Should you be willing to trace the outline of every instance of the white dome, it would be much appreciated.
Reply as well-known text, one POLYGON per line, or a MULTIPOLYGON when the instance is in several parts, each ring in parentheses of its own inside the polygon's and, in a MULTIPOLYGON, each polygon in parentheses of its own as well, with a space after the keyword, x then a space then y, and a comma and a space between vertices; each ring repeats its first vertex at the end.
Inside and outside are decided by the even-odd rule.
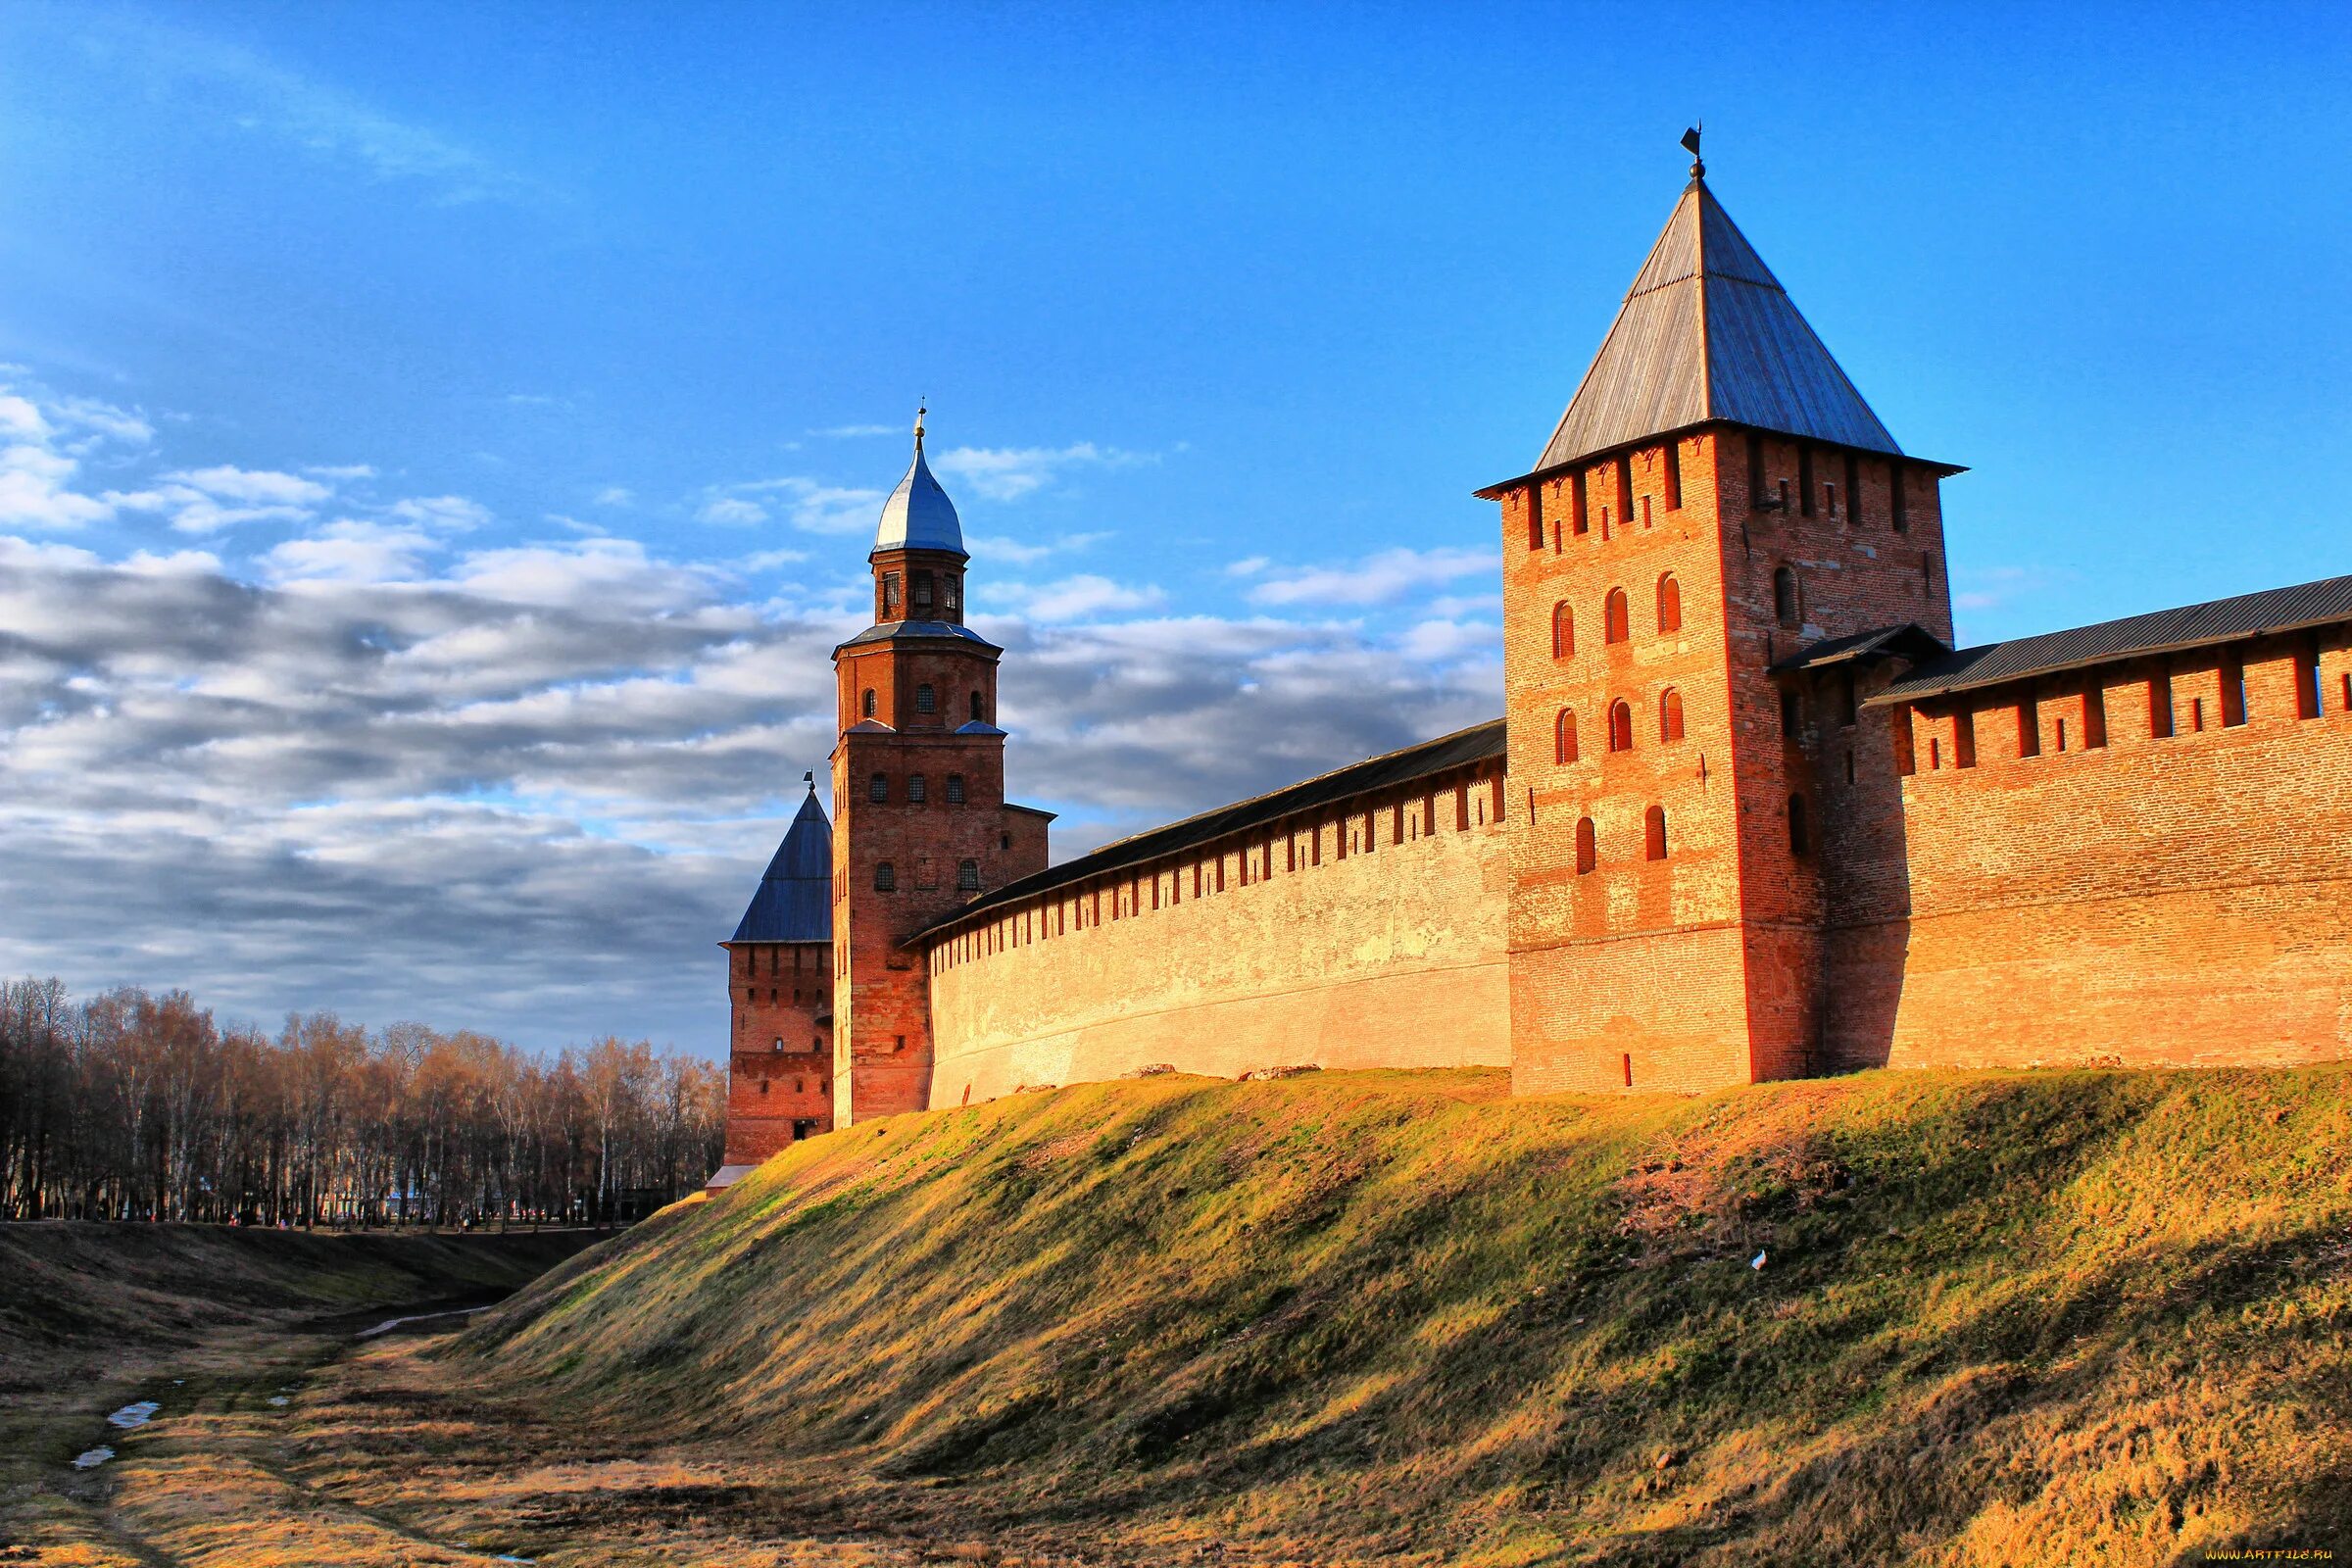
POLYGON ((910 466, 883 505, 874 547, 875 551, 907 549, 943 551, 968 557, 962 543, 958 516, 954 505, 927 466, 923 453, 923 416, 919 411, 914 432, 915 448, 910 466))

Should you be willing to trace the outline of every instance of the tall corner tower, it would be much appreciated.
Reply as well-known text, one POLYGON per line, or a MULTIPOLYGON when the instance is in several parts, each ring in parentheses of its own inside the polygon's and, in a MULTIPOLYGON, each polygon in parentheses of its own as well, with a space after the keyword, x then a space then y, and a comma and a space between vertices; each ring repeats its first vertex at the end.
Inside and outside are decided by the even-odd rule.
POLYGON ((836 1126, 928 1106, 933 1057, 928 972, 919 933, 980 893, 1046 866, 1046 813, 1005 806, 1004 784, 1004 731, 996 725, 999 649, 965 626, 967 562, 957 513, 925 460, 924 411, 917 411, 911 464, 884 505, 870 560, 874 623, 835 649, 839 735, 832 757, 836 823, 833 838, 834 1096, 836 1126))
POLYGON ((1501 503, 1509 778, 1526 809, 1510 812, 1509 948, 1514 1090, 1700 1090, 1808 1072, 1836 1055, 1833 973, 1851 960, 1835 935, 1853 919, 1904 908, 1899 789, 1886 718, 1857 706, 1896 663, 1951 641, 1938 482, 1959 468, 1906 458, 1727 213, 1696 164, 1535 468, 1478 493, 1501 503))

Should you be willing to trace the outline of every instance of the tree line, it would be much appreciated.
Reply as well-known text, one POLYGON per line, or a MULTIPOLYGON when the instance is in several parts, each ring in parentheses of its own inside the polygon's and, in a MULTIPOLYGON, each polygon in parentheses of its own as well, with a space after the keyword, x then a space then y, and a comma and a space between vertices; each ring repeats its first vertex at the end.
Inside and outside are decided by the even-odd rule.
POLYGON ((62 1217, 312 1226, 539 1222, 599 1223, 630 1218, 696 1189, 720 1162, 725 1105, 724 1069, 695 1057, 611 1037, 553 1054, 530 1053, 483 1034, 400 1024, 373 1032, 325 1012, 291 1015, 276 1036, 249 1027, 222 1027, 186 993, 123 989, 76 1002, 56 979, 0 982, 0 1219, 62 1217))

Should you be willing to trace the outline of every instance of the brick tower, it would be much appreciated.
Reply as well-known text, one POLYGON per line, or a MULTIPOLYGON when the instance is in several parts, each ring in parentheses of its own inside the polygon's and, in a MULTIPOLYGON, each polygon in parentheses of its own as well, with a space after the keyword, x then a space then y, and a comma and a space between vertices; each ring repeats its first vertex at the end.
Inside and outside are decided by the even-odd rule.
POLYGON ((875 622, 835 650, 839 737, 831 759, 837 822, 833 839, 834 1092, 837 1126, 928 1106, 931 1082, 928 972, 911 937, 985 890, 1046 867, 1048 812, 1004 803, 1004 731, 996 725, 999 649, 964 625, 966 564, 957 513, 925 462, 923 412, 917 412, 911 465, 884 505, 870 560, 875 622))
POLYGON ((1900 658, 1920 658, 1950 643, 1951 625, 1937 483, 1960 469, 1905 457, 1714 196, 1698 164, 1534 470, 1478 493, 1501 503, 1511 811, 1508 915, 1515 1090, 1693 1090, 1797 1074, 1822 1057, 1844 954, 1839 933, 1905 899, 1898 786, 1885 713, 1857 710, 1900 658))
POLYGON ((833 1126, 830 884, 832 864, 831 830, 809 775, 809 790, 733 935, 727 942, 730 1011, 729 1091, 722 1168, 710 1181, 720 1188, 792 1142, 827 1131, 833 1126))

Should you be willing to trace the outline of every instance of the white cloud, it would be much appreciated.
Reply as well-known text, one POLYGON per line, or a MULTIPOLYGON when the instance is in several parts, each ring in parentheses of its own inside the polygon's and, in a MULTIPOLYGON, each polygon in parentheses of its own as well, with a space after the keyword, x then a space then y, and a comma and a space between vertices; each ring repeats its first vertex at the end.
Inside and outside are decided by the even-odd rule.
POLYGON ((725 526, 751 526, 769 521, 769 514, 757 503, 737 497, 717 497, 706 502, 699 514, 701 521, 725 526))
POLYGON ((809 436, 820 438, 863 438, 905 433, 911 435, 911 425, 904 426, 884 424, 844 424, 807 431, 809 436))
POLYGON ((299 508, 316 505, 330 496, 327 487, 296 475, 270 470, 248 470, 229 466, 167 473, 163 478, 189 486, 212 498, 257 505, 299 508))
POLYGON ((261 557, 260 566, 272 582, 318 581, 388 583, 415 580, 423 573, 423 559, 438 543, 424 531, 352 519, 333 521, 311 536, 284 541, 261 557))
POLYGON ((1270 559, 1262 555, 1245 558, 1229 564, 1224 569, 1226 575, 1238 577, 1253 576, 1265 570, 1271 564, 1270 559))
POLYGON ((1397 547, 1379 552, 1352 565, 1278 569, 1249 591, 1251 602, 1269 606, 1300 605, 1368 606, 1393 602, 1417 590, 1483 572, 1499 572, 1498 563, 1492 551, 1446 548, 1423 551, 1397 547))
POLYGON ((743 522, 767 520, 768 513, 760 503, 744 499, 759 495, 783 508, 786 521, 799 530, 822 534, 851 534, 869 531, 875 526, 886 492, 876 489, 831 485, 802 476, 785 476, 723 487, 705 503, 704 514, 723 508, 723 514, 711 520, 743 522), (748 512, 759 512, 760 517, 751 517, 748 512))
POLYGON ((631 505, 635 499, 634 492, 626 487, 613 485, 603 487, 593 498, 594 504, 601 506, 623 507, 631 505))
POLYGON ((376 477, 377 471, 373 466, 363 464, 348 465, 319 465, 306 466, 303 471, 325 479, 344 481, 376 477))
POLYGON ((452 495, 404 499, 387 509, 390 515, 424 528, 450 533, 466 531, 486 525, 494 516, 487 508, 467 498, 452 495))
POLYGON ((1077 620, 1105 613, 1156 608, 1165 602, 1165 593, 1155 586, 1139 587, 1118 583, 1097 574, 1079 574, 1043 586, 1025 589, 1008 584, 1007 595, 1017 597, 1027 616, 1044 621, 1077 620))
POLYGON ((1060 448, 954 448, 931 455, 934 467, 986 500, 1014 502, 1048 485, 1073 467, 1121 467, 1160 461, 1156 454, 1140 454, 1084 442, 1060 448))
POLYGON ((966 546, 976 560, 1011 565, 1028 565, 1056 555, 1084 550, 1113 536, 1107 529, 1064 534, 1045 543, 1028 543, 1002 536, 965 535, 966 546))

